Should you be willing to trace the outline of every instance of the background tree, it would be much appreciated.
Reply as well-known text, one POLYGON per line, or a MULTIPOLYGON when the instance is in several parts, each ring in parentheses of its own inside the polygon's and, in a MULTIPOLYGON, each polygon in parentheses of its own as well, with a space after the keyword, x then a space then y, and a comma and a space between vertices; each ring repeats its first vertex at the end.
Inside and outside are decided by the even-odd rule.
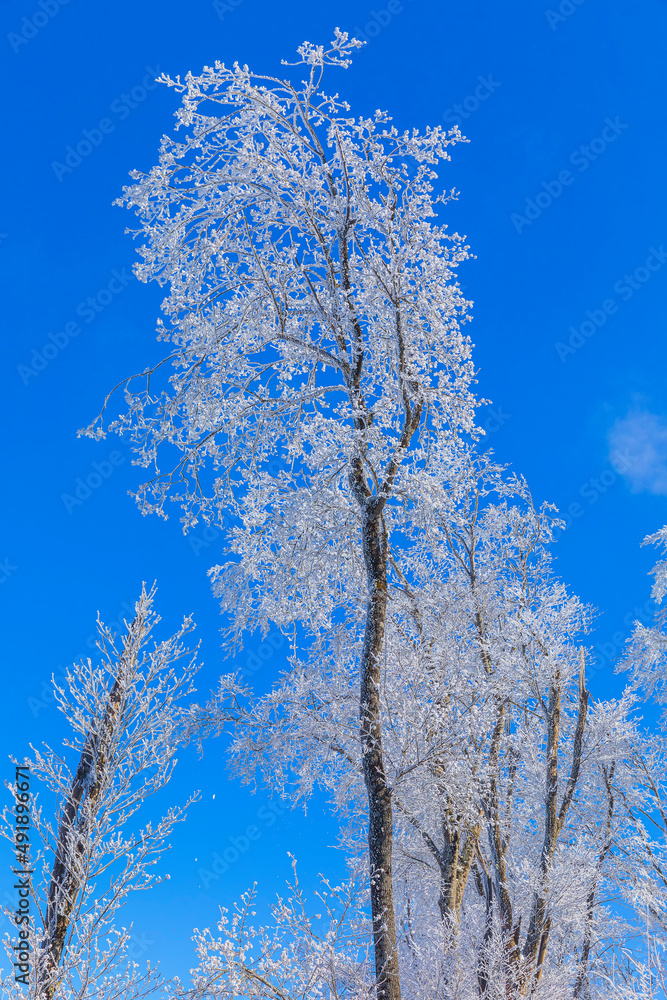
POLYGON ((177 990, 180 998, 213 998, 232 1000, 242 997, 252 1000, 309 1000, 316 997, 337 997, 341 1000, 369 1000, 374 994, 373 976, 368 974, 372 961, 368 920, 360 903, 360 889, 354 877, 342 885, 333 885, 325 878, 315 896, 318 914, 300 885, 293 858, 293 882, 288 884, 289 896, 279 899, 271 909, 272 924, 258 928, 253 925, 256 892, 254 888, 244 895, 231 912, 222 906, 217 936, 208 929, 194 934, 199 965, 193 970, 191 988, 177 990))
MULTIPOLYGON (((635 689, 646 693, 660 705, 667 705, 667 609, 661 605, 667 591, 667 560, 661 557, 650 573, 655 577, 650 595, 657 605, 653 623, 647 626, 637 621, 635 625, 627 656, 623 659, 623 666, 630 670, 632 683, 635 689)), ((660 550, 660 554, 664 557, 667 546, 667 525, 643 540, 642 545, 653 544, 660 550)))
MULTIPOLYGON (((171 807, 159 821, 137 826, 136 816, 145 800, 169 783, 187 715, 179 703, 192 693, 197 659, 182 643, 193 627, 189 617, 172 638, 149 645, 158 618, 152 610, 154 591, 143 590, 125 635, 119 640, 98 621, 100 665, 84 660, 67 671, 65 687, 55 686, 57 701, 74 734, 63 741, 64 754, 47 747, 36 749, 29 764, 32 781, 40 781, 45 791, 33 799, 32 825, 41 845, 30 860, 35 871, 32 882, 31 979, 29 994, 35 1000, 108 1000, 146 996, 161 988, 155 969, 141 973, 127 955, 131 931, 114 927, 115 914, 133 892, 148 890, 170 876, 154 872, 174 824, 183 820, 193 797, 181 807, 171 807)), ((27 996, 11 974, 2 983, 5 996, 27 996)), ((12 839, 12 814, 5 809, 6 835, 12 839)))
MULTIPOLYGON (((585 679, 585 653, 576 640, 590 625, 590 612, 555 578, 550 565, 552 516, 534 510, 524 487, 512 504, 492 502, 480 491, 463 503, 459 523, 449 525, 449 558, 431 566, 431 597, 422 589, 417 620, 406 600, 390 599, 380 697, 386 769, 394 806, 394 862, 402 985, 409 995, 540 997, 606 996, 608 978, 644 923, 647 904, 660 930, 666 898, 661 866, 665 838, 645 831, 638 837, 637 820, 663 801, 664 747, 641 731, 635 695, 628 691, 619 702, 591 702, 585 679), (425 977, 425 968, 441 970, 435 980, 425 977)), ((261 779, 295 803, 318 785, 328 791, 347 824, 342 842, 351 857, 360 857, 358 833, 363 816, 362 749, 354 718, 355 658, 340 651, 335 659, 298 663, 239 717, 231 768, 251 780, 261 779)), ((224 681, 218 697, 228 699, 224 681)))

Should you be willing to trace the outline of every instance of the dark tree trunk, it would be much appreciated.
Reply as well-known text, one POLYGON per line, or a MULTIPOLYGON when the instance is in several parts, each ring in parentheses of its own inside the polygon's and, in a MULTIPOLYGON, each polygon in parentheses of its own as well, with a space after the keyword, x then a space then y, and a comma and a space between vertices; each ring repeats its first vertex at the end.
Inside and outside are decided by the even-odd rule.
MULTIPOLYGON (((58 970, 62 959, 75 905, 87 879, 85 868, 86 833, 98 811, 112 747, 114 729, 132 673, 131 666, 123 656, 109 694, 103 717, 93 719, 69 791, 59 822, 57 847, 49 885, 44 929, 36 971, 38 994, 46 1000, 54 1000, 58 984, 58 970)), ((144 626, 144 616, 137 615, 132 623, 126 644, 126 654, 144 626)))
POLYGON ((363 531, 363 543, 369 588, 369 593, 363 651, 361 661, 360 708, 360 729, 363 757, 363 768, 369 806, 368 838, 372 912, 378 1000, 400 1000, 401 996, 395 922, 392 874, 392 849, 393 827, 391 793, 386 780, 383 757, 380 716, 380 694, 381 660, 384 644, 387 596, 387 573, 386 546, 382 528, 381 507, 375 498, 366 501, 363 531))

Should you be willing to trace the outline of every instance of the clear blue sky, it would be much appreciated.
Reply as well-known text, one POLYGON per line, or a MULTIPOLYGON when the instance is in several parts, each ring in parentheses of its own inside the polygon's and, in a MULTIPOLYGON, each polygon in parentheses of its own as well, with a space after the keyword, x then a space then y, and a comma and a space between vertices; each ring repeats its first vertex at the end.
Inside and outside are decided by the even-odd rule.
MULTIPOLYGON (((512 3, 357 0, 280 3, 250 0, 214 4, 208 0, 0 0, 4 142, 0 244, 4 357, 1 402, 4 410, 1 569, 3 692, 2 759, 25 754, 28 741, 57 743, 63 731, 55 708, 37 705, 50 673, 85 652, 97 610, 111 621, 136 597, 142 580, 159 581, 158 606, 169 629, 190 610, 199 622, 205 663, 198 685, 203 697, 222 671, 216 607, 205 572, 221 555, 219 538, 193 547, 174 522, 141 517, 127 493, 140 475, 117 440, 96 444, 76 438, 76 429, 92 419, 108 387, 159 355, 153 336, 161 292, 129 278, 134 246, 123 230, 133 217, 112 205, 131 169, 152 166, 161 134, 170 130, 176 95, 165 87, 147 88, 156 72, 185 73, 217 60, 247 62, 258 71, 276 73, 302 40, 328 41, 335 26, 363 32, 370 42, 336 83, 358 114, 388 108, 400 128, 458 121, 471 143, 457 147, 442 180, 462 193, 449 212, 451 227, 467 235, 476 257, 460 272, 466 295, 475 301, 473 335, 481 393, 495 404, 483 418, 498 456, 526 475, 536 497, 576 513, 558 545, 558 570, 575 591, 601 610, 596 641, 613 659, 634 609, 647 601, 653 555, 639 541, 667 521, 667 469, 665 136, 667 107, 664 62, 666 0, 524 0, 512 3), (101 481, 79 505, 62 498, 93 473, 101 481), (83 142, 81 160, 66 150, 83 142)), ((268 796, 251 794, 225 773, 222 741, 208 746, 202 762, 189 750, 173 787, 176 796, 201 787, 204 799, 172 839, 171 881, 132 910, 138 931, 170 974, 191 965, 190 929, 207 924, 256 878, 267 899, 288 873, 287 849, 297 854, 307 875, 329 866, 340 872, 341 856, 322 848, 335 840, 335 827, 318 803, 304 816, 257 817, 268 796), (262 834, 225 874, 205 889, 196 871, 249 825, 262 834)), ((591 681, 595 695, 614 694, 620 684, 606 659, 591 681)), ((258 690, 269 684, 282 664, 279 651, 254 674, 258 690)))

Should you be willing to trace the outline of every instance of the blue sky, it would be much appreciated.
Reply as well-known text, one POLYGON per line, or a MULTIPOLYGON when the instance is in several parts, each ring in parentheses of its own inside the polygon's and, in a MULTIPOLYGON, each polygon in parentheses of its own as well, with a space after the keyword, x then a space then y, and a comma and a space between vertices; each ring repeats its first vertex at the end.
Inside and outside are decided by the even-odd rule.
MULTIPOLYGON (((76 430, 91 420, 110 386, 158 356, 154 332, 161 294, 132 278, 133 244, 123 230, 132 218, 112 204, 132 169, 152 166, 161 134, 171 129, 176 94, 151 84, 155 73, 196 71, 215 60, 247 62, 259 72, 277 72, 301 41, 327 42, 335 26, 363 33, 369 42, 335 83, 359 114, 386 107, 400 128, 458 121, 470 144, 457 146, 442 182, 461 191, 448 213, 451 228, 465 234, 476 257, 460 270, 466 296, 475 301, 472 335, 481 395, 494 402, 481 418, 497 455, 527 477, 537 500, 553 501, 569 519, 558 547, 558 570, 576 592, 599 609, 599 666, 590 683, 596 696, 615 694, 621 682, 610 667, 649 591, 653 553, 638 544, 667 520, 667 387, 665 383, 667 259, 664 39, 667 26, 666 0, 517 0, 510 4, 367 0, 273 3, 262 0, 96 0, 0 0, 4 145, 0 242, 4 342, 0 586, 4 700, 1 756, 24 756, 29 741, 58 743, 63 734, 59 714, 44 697, 51 673, 88 651, 97 611, 112 622, 136 599, 142 580, 159 581, 158 607, 170 631, 186 611, 196 615, 205 663, 198 686, 203 697, 222 671, 217 608, 205 572, 221 555, 220 538, 199 529, 184 539, 177 522, 141 517, 127 493, 140 478, 123 443, 76 440, 76 430), (100 482, 75 504, 77 479, 100 482)), ((189 749, 173 785, 175 797, 201 787, 202 801, 172 839, 171 881, 133 907, 139 953, 162 960, 166 973, 183 972, 191 963, 190 928, 205 925, 256 879, 266 900, 289 873, 287 850, 295 852, 308 876, 322 869, 341 871, 333 824, 318 801, 303 815, 267 811, 267 794, 253 796, 225 773, 222 741, 209 745, 202 760, 189 749), (260 834, 221 877, 205 887, 197 871, 252 824, 260 834)), ((283 663, 279 649, 253 674, 258 691, 270 684, 283 663)), ((240 665, 260 644, 252 637, 240 665)))

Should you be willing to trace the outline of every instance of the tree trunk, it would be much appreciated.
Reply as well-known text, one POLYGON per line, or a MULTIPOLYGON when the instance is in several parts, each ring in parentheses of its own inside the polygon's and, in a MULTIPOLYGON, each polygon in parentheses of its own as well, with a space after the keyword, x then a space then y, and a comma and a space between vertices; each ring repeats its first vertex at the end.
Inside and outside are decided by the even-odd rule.
POLYGON ((360 733, 363 756, 363 770, 369 805, 368 841, 369 857, 371 908, 372 912, 378 1000, 400 1000, 401 996, 393 895, 392 868, 392 849, 393 827, 391 793, 386 780, 383 758, 380 715, 381 658, 384 645, 387 596, 387 574, 386 543, 382 531, 381 507, 376 498, 368 498, 365 505, 363 531, 363 545, 369 588, 369 593, 363 650, 361 660, 360 707, 360 733))
POLYGON ((102 719, 93 718, 59 822, 57 848, 48 891, 44 929, 37 966, 37 993, 44 1000, 54 1000, 58 984, 58 973, 75 905, 85 882, 86 824, 92 824, 99 807, 113 731, 132 672, 131 652, 133 644, 142 636, 145 619, 143 615, 137 615, 131 625, 116 677, 110 691, 102 719))
POLYGON ((607 791, 608 803, 603 840, 599 851, 595 869, 587 897, 586 906, 586 918, 584 939, 579 964, 580 966, 573 994, 574 1000, 587 995, 588 966, 593 938, 596 893, 598 882, 601 876, 605 860, 612 844, 612 826, 615 802, 612 783, 616 764, 612 762, 609 771, 602 765, 602 771, 607 791))
POLYGON ((584 649, 580 646, 579 671, 579 705, 573 745, 573 754, 570 772, 561 804, 558 809, 559 767, 558 757, 561 727, 561 709, 562 685, 560 669, 556 670, 551 687, 547 713, 546 791, 545 800, 545 830, 540 865, 540 884, 533 897, 529 926, 523 949, 524 969, 527 989, 532 989, 539 980, 546 952, 550 930, 550 920, 547 915, 549 899, 549 879, 558 840, 564 826, 579 778, 582 757, 583 739, 587 717, 589 694, 585 686, 585 662, 584 649))

